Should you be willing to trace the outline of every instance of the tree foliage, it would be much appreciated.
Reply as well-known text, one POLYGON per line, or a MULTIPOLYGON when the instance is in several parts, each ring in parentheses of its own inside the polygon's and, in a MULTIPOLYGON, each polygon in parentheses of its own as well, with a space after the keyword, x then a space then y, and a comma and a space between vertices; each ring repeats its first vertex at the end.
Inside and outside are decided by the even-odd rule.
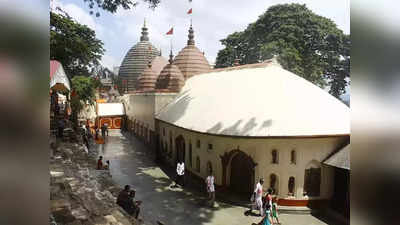
POLYGON ((67 74, 71 77, 79 75, 88 76, 92 67, 98 65, 104 52, 102 41, 97 39, 94 31, 85 25, 82 25, 74 21, 67 15, 58 14, 50 11, 50 58, 61 62, 67 74))
POLYGON ((330 93, 337 97, 344 93, 347 83, 346 78, 349 77, 350 69, 350 49, 351 43, 349 35, 345 35, 340 29, 338 29, 335 23, 329 19, 315 14, 304 5, 298 4, 280 4, 271 7, 253 23, 249 24, 244 31, 232 33, 226 38, 220 41, 226 47, 219 51, 216 61, 216 67, 218 68, 231 66, 236 58, 240 59, 240 64, 246 64, 259 62, 277 55, 279 61, 284 68, 292 72, 301 76, 319 86, 324 87, 330 85, 330 93))
POLYGON ((86 104, 93 105, 95 98, 95 92, 96 88, 100 87, 101 85, 100 81, 91 77, 81 76, 76 76, 71 79, 72 87, 73 90, 71 96, 71 101, 72 115, 73 121, 77 122, 77 117, 78 113, 82 110, 85 105, 86 104))
MULTIPOLYGON (((124 9, 131 9, 131 8, 136 6, 139 2, 138 1, 126 0, 82 0, 89 6, 90 10, 90 14, 94 14, 94 11, 96 7, 112 13, 115 13, 118 8, 118 7, 122 7, 124 9)), ((149 3, 150 8, 155 8, 160 2, 160 0, 141 0, 147 3, 149 3)), ((96 17, 100 17, 100 13, 97 9, 96 16, 96 17)))

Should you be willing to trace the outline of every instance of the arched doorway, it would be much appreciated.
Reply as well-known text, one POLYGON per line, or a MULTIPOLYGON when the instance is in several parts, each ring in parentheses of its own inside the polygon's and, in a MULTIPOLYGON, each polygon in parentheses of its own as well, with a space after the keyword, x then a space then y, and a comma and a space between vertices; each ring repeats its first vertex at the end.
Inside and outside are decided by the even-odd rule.
POLYGON ((315 160, 314 160, 307 165, 305 171, 304 182, 304 186, 303 188, 304 192, 303 194, 308 196, 311 197, 315 197, 320 196, 321 175, 321 166, 319 162, 315 160))
POLYGON ((255 165, 252 159, 248 155, 241 151, 239 151, 232 156, 231 164, 230 183, 230 189, 235 192, 245 194, 250 194, 253 192, 254 184, 254 167, 255 165))
POLYGON ((185 162, 185 141, 182 135, 180 135, 175 139, 176 155, 176 163, 178 163, 178 161, 182 161, 185 162))

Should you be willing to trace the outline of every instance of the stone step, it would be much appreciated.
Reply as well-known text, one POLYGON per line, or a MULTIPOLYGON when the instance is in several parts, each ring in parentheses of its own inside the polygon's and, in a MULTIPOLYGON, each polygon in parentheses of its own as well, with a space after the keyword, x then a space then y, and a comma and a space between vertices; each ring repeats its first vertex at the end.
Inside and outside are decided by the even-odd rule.
POLYGON ((284 214, 312 214, 310 213, 315 211, 313 210, 308 207, 290 206, 278 206, 278 212, 284 214))

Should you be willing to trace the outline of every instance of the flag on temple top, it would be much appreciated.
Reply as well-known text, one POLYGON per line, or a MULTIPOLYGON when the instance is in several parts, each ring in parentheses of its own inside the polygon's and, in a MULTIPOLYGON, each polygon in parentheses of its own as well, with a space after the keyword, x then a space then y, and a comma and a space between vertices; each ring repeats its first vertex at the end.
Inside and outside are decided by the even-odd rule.
POLYGON ((192 14, 192 8, 188 10, 190 11, 187 12, 187 14, 192 14))
POLYGON ((173 33, 173 27, 165 34, 168 35, 172 35, 173 33))

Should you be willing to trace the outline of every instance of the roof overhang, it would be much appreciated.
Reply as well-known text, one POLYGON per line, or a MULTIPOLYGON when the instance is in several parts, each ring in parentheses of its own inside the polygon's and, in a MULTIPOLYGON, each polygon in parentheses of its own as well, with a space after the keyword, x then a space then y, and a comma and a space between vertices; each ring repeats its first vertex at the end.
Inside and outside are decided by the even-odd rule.
POLYGON ((324 164, 331 166, 348 170, 350 170, 350 144, 347 145, 336 152, 323 161, 323 165, 324 164))
POLYGON ((97 116, 101 117, 110 116, 120 116, 125 115, 125 111, 124 106, 122 103, 98 103, 97 106, 97 116))

